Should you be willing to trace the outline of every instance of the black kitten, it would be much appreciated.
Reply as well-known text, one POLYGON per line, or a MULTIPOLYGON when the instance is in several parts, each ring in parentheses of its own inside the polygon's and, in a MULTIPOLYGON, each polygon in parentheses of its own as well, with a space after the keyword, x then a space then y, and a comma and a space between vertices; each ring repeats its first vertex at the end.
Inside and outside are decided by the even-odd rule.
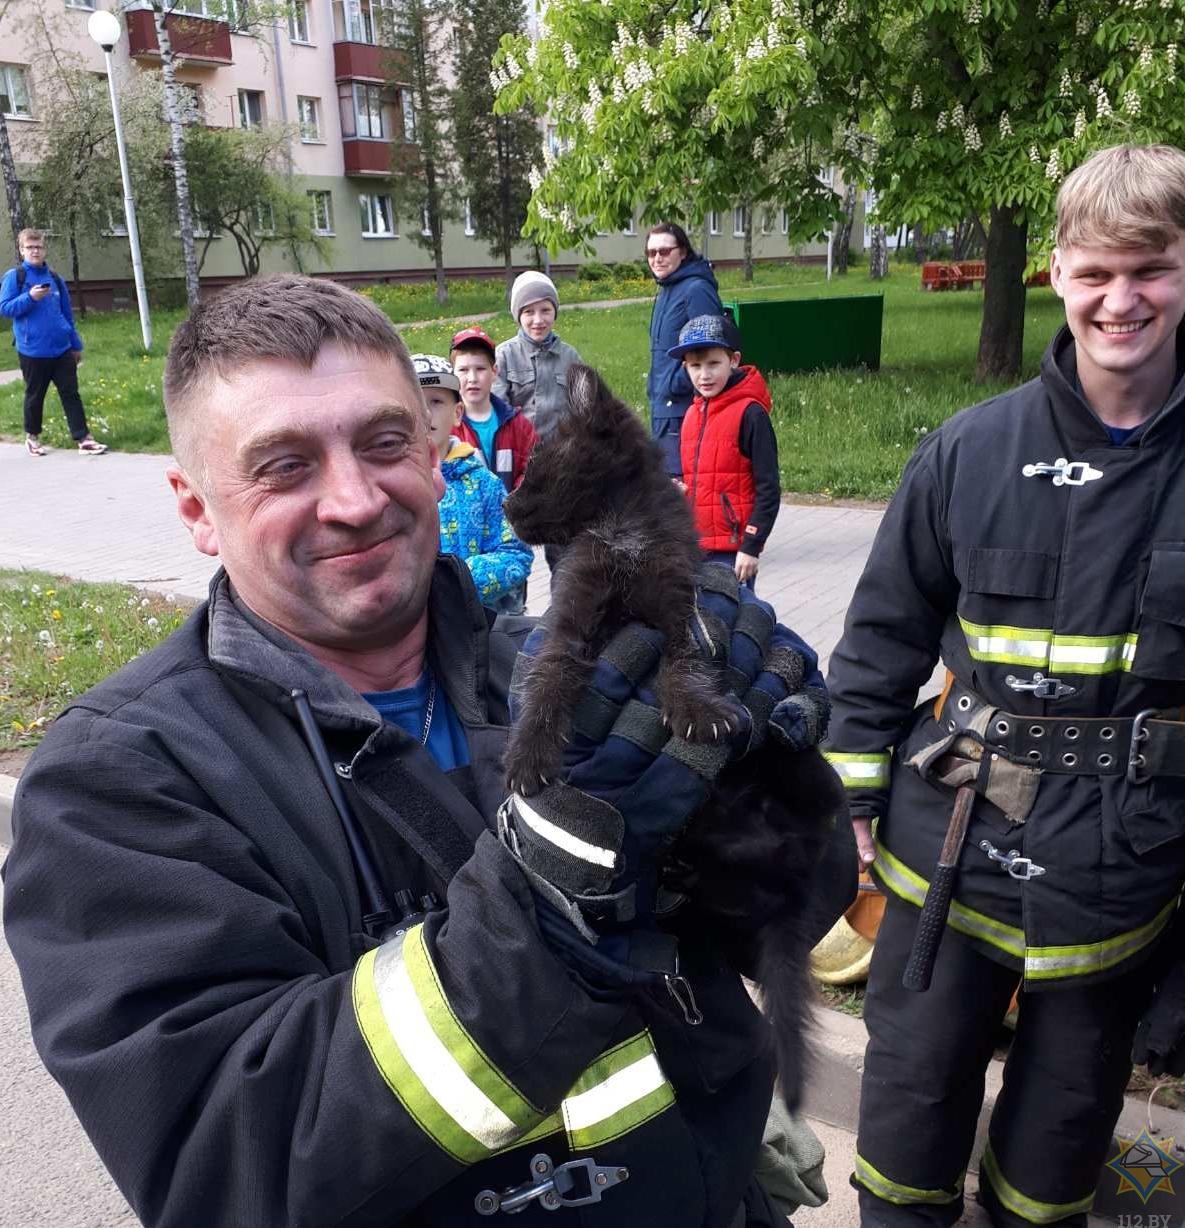
POLYGON ((568 371, 568 411, 534 451, 520 486, 505 500, 505 512, 519 538, 529 544, 552 544, 566 548, 552 580, 548 638, 526 676, 522 713, 511 730, 505 760, 509 788, 528 795, 558 776, 571 717, 600 651, 616 631, 633 620, 661 630, 666 641, 655 685, 661 711, 671 730, 690 741, 714 741, 731 732, 736 713, 698 653, 688 629, 695 610, 695 574, 702 558, 687 503, 663 469, 659 455, 634 412, 614 398, 592 368, 577 364, 568 371))
MULTIPOLYGON (((506 513, 521 540, 566 547, 552 581, 549 635, 522 684, 522 711, 510 733, 505 760, 509 788, 528 793, 558 775, 573 711, 603 646, 628 621, 640 621, 663 631, 666 644, 656 683, 662 713, 674 732, 691 740, 710 741, 730 733, 736 710, 695 648, 687 627, 695 611, 695 577, 702 558, 688 503, 673 483, 638 417, 611 393, 593 370, 577 364, 568 373, 568 412, 536 448, 520 487, 505 500, 506 513)), ((805 1070, 805 1034, 811 991, 808 974, 811 879, 844 796, 835 774, 816 750, 795 752, 768 740, 762 747, 722 771, 707 799, 673 849, 663 881, 689 898, 689 910, 720 940, 738 968, 760 980, 774 1040, 783 1096, 792 1109, 800 1099, 805 1070)))

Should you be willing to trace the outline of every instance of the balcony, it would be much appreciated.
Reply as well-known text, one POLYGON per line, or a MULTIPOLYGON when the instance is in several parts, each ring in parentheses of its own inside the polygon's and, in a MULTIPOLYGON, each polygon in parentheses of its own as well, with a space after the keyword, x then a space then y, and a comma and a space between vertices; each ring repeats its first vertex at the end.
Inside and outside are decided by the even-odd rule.
POLYGON ((334 42, 334 58, 335 80, 339 82, 350 80, 381 82, 406 79, 406 55, 391 48, 369 43, 349 41, 334 42))
POLYGON ((371 139, 343 138, 344 171, 347 176, 370 177, 390 177, 393 168, 392 159, 393 147, 391 141, 371 139))
MULTIPOLYGON (((181 14, 171 14, 164 18, 176 58, 192 64, 229 64, 233 62, 230 29, 228 22, 181 14)), ((136 8, 125 13, 130 55, 136 58, 159 58, 159 47, 152 11, 136 8)))

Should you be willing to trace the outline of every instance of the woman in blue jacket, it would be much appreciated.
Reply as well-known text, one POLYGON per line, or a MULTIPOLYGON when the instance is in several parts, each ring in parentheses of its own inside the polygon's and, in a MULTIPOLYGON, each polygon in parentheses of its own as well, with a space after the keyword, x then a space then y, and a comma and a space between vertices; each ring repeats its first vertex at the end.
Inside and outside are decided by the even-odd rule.
POLYGON ((669 357, 668 350, 677 345, 680 331, 689 320, 702 314, 721 315, 724 311, 713 272, 707 260, 693 251, 685 231, 676 223, 660 223, 651 228, 646 237, 646 255, 650 269, 658 284, 650 326, 651 357, 647 385, 647 394, 650 407, 652 436, 663 451, 667 470, 672 476, 681 477, 679 439, 682 420, 695 394, 680 362, 669 357))

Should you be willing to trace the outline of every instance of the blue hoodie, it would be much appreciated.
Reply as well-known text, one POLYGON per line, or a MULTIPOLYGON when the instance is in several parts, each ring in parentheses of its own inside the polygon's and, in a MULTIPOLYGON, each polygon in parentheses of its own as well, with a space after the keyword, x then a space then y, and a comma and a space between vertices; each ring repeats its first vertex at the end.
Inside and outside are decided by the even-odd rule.
POLYGON ((35 266, 25 261, 26 278, 24 288, 18 293, 16 268, 8 270, 0 283, 0 315, 12 319, 15 342, 18 353, 31 358, 57 358, 69 351, 82 351, 83 343, 76 329, 68 292, 63 281, 59 284, 47 265, 35 266), (50 285, 51 293, 39 301, 29 294, 33 286, 46 283, 50 285))
POLYGON ((682 419, 695 394, 681 362, 668 356, 667 351, 678 343, 678 335, 684 324, 698 315, 724 314, 715 277, 707 260, 700 255, 685 260, 673 273, 658 282, 659 289, 653 307, 650 329, 651 355, 647 392, 653 424, 662 419, 682 419))
POLYGON ((516 539, 501 507, 507 491, 502 483, 484 464, 476 448, 454 437, 441 467, 445 481, 445 492, 439 503, 441 551, 461 558, 469 568, 483 604, 491 606, 501 597, 519 588, 528 578, 533 562, 533 549, 516 539))

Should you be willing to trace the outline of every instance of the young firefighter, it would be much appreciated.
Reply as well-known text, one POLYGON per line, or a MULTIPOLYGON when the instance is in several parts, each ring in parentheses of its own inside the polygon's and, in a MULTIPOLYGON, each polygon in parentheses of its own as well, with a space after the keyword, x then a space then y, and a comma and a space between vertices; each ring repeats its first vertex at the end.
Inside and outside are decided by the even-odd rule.
POLYGON ((429 435, 440 457, 445 489, 439 503, 441 552, 462 558, 471 573, 483 605, 506 612, 522 612, 516 599, 531 571, 533 550, 516 538, 502 510, 505 488, 483 462, 477 449, 453 436, 462 414, 459 382, 446 358, 415 353, 411 358, 429 411, 429 435), (518 608, 507 611, 507 597, 518 608))
POLYGON ((680 330, 678 344, 668 351, 669 357, 681 361, 696 394, 681 425, 680 440, 683 485, 693 509, 701 545, 708 559, 732 566, 740 581, 753 587, 759 566, 759 557, 775 521, 781 500, 776 438, 770 417, 771 397, 761 373, 753 365, 740 365, 740 338, 731 317, 721 314, 694 317, 680 330))
POLYGON ((1019 1018, 979 1166, 979 1197, 996 1225, 1085 1224, 1130 1071, 1133 1035, 1159 978, 1144 1055, 1157 1065, 1179 1062, 1185 1028, 1178 977, 1162 965, 1185 958, 1170 929, 1185 874, 1185 537, 1185 154, 1170 146, 1120 146, 1101 151, 1067 177, 1059 193, 1051 277, 1067 314, 1033 381, 957 415, 921 442, 886 513, 831 662, 831 759, 848 786, 857 843, 889 899, 872 962, 864 1015, 869 1029, 855 1169, 865 1225, 951 1225, 958 1217, 998 1023, 1019 984, 1019 1018), (973 807, 956 865, 952 902, 925 994, 902 987, 920 913, 953 819, 957 787, 973 807), (912 706, 940 656, 949 672, 939 701, 912 706))
POLYGON ((460 439, 479 449, 489 467, 502 481, 508 491, 518 486, 537 438, 536 431, 526 415, 492 392, 497 372, 495 343, 482 329, 472 327, 456 333, 451 341, 450 358, 459 381, 464 410, 457 432, 460 439))
POLYGON ((496 350, 496 374, 494 393, 522 409, 540 435, 545 435, 558 415, 566 411, 566 383, 568 368, 581 361, 579 353, 556 334, 553 327, 559 308, 556 286, 547 275, 532 269, 517 276, 510 293, 510 310, 520 329, 516 336, 499 344, 496 350))

